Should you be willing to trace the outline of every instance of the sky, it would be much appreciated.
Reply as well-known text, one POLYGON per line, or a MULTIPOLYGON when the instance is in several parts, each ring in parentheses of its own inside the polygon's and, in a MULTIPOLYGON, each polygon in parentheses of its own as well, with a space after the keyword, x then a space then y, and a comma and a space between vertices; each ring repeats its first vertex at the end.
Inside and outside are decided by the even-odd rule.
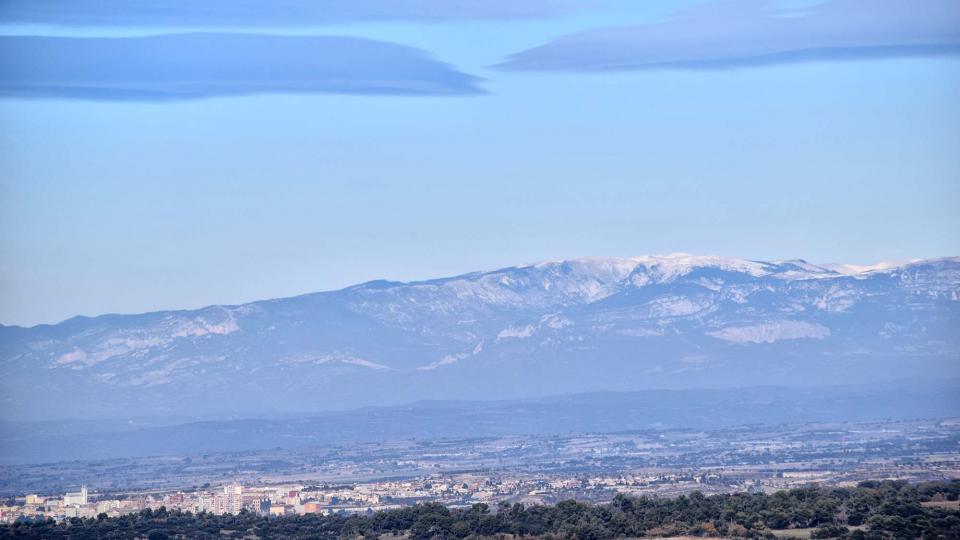
POLYGON ((678 252, 857 264, 960 255, 960 8, 954 0, 882 0, 780 1, 484 0, 233 0, 107 0, 103 2, 7 0, 0 8, 0 324, 51 324, 78 314, 127 313, 228 304, 334 289, 373 279, 415 280, 551 259, 678 252))

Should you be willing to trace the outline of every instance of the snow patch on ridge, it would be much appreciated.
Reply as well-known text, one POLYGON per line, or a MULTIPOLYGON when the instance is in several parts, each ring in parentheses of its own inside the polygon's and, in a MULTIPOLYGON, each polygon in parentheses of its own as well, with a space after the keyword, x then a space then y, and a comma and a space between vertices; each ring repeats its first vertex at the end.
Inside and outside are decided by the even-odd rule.
POLYGON ((853 276, 874 272, 890 270, 908 264, 919 261, 919 259, 908 261, 887 261, 869 265, 864 265, 840 263, 831 263, 822 265, 823 267, 844 275, 853 276))
POLYGON ((573 321, 565 317, 554 314, 548 314, 540 318, 540 327, 545 326, 552 329, 560 329, 575 325, 573 321))
POLYGON ((698 268, 707 267, 716 268, 727 271, 745 273, 755 277, 765 276, 771 274, 771 265, 764 263, 731 257, 711 256, 700 256, 683 253, 676 253, 665 255, 653 255, 636 257, 632 259, 639 266, 644 266, 650 270, 655 282, 668 282, 687 274, 698 268))
POLYGON ((384 370, 389 368, 385 365, 363 359, 361 358, 349 357, 340 359, 340 362, 344 364, 355 365, 372 369, 379 370, 384 370))
POLYGON ((209 334, 218 335, 227 335, 240 329, 233 316, 228 311, 228 316, 227 320, 220 323, 211 323, 205 319, 199 317, 180 325, 172 334, 173 338, 190 337, 201 337, 209 334))
POLYGON ((663 328, 658 327, 654 328, 631 328, 619 330, 615 333, 622 335, 633 337, 653 337, 662 336, 666 333, 663 328))
POLYGON ((856 303, 858 296, 856 292, 837 285, 833 285, 822 295, 814 300, 814 304, 818 309, 829 312, 844 312, 856 303))
POLYGON ((139 357, 145 355, 151 350, 168 346, 181 339, 228 335, 240 329, 231 311, 226 309, 220 309, 224 317, 218 322, 211 322, 207 314, 188 319, 184 319, 170 314, 157 324, 136 330, 115 332, 93 345, 75 346, 70 350, 57 356, 52 362, 52 367, 67 366, 74 368, 90 367, 113 358, 128 355, 139 357))
POLYGON ((167 344, 170 340, 156 337, 136 338, 126 337, 128 338, 111 338, 106 340, 94 351, 88 352, 78 348, 63 354, 54 360, 53 365, 58 366, 74 364, 70 367, 89 367, 118 356, 142 353, 147 350, 167 344))
POLYGON ((709 307, 709 302, 697 302, 685 297, 679 296, 671 296, 655 300, 649 303, 651 315, 655 317, 677 317, 691 315, 701 311, 709 307))
POLYGON ((445 355, 440 359, 429 364, 417 367, 416 369, 420 371, 430 371, 445 365, 453 364, 470 355, 445 355))
POLYGON ((453 364, 470 357, 480 354, 483 350, 483 341, 479 341, 472 351, 468 353, 450 354, 444 356, 438 360, 429 364, 423 365, 416 368, 419 371, 431 371, 440 367, 453 364))
POLYGON ((533 335, 536 329, 531 325, 527 325, 523 327, 509 327, 499 332, 496 338, 496 342, 506 339, 513 338, 520 339, 529 337, 533 335))
POLYGON ((318 365, 336 363, 348 365, 354 365, 376 370, 385 370, 390 368, 385 365, 367 360, 348 353, 336 352, 337 353, 311 354, 284 358, 278 361, 279 364, 311 364, 318 365))
POLYGON ((87 356, 86 352, 80 349, 75 349, 67 353, 60 355, 54 362, 55 365, 61 365, 76 362, 87 364, 87 356))
POLYGON ((707 333, 711 336, 720 339, 737 343, 772 343, 776 341, 809 338, 814 339, 821 339, 831 335, 830 329, 820 324, 801 321, 786 320, 767 323, 762 323, 754 325, 729 327, 707 333))

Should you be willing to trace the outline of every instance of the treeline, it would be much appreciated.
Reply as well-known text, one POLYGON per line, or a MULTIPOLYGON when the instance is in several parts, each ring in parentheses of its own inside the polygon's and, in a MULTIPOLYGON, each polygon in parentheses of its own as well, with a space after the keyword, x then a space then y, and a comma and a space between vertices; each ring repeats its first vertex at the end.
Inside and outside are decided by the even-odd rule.
POLYGON ((0 528, 1 538, 86 539, 143 538, 151 540, 177 539, 272 538, 316 539, 353 538, 375 539, 385 535, 404 535, 414 540, 510 536, 591 539, 690 535, 708 537, 773 538, 775 530, 813 528, 811 538, 890 539, 960 539, 960 511, 923 503, 931 501, 956 501, 960 495, 960 481, 911 484, 899 481, 863 482, 857 488, 804 488, 769 494, 736 494, 705 496, 700 493, 666 499, 617 496, 611 503, 597 506, 570 501, 548 506, 501 503, 495 510, 482 503, 463 509, 451 509, 436 503, 360 515, 313 515, 270 518, 247 512, 222 516, 165 510, 148 510, 116 518, 72 519, 65 522, 21 522, 0 528))

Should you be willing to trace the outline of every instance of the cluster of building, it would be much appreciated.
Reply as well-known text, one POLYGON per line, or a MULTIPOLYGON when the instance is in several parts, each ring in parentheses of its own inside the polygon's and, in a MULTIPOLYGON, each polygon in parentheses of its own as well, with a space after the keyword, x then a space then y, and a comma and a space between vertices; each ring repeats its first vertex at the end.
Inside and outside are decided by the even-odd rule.
MULTIPOLYGON (((349 448, 288 450, 232 456, 216 455, 181 459, 181 472, 159 485, 111 477, 108 471, 97 477, 103 491, 112 486, 123 491, 88 492, 87 487, 60 495, 22 495, 0 504, 0 521, 114 517, 151 508, 230 515, 245 511, 271 516, 371 512, 424 502, 437 502, 453 507, 484 503, 496 508, 497 503, 551 504, 568 499, 602 503, 618 495, 670 497, 694 491, 713 493, 772 491, 819 484, 849 486, 864 480, 887 479, 922 481, 960 478, 960 454, 949 443, 957 438, 956 421, 915 421, 847 426, 793 425, 764 431, 733 429, 710 432, 677 431, 628 434, 583 434, 430 441, 398 441, 353 446, 349 448), (274 469, 276 462, 296 464, 296 469, 274 469), (235 481, 209 489, 210 482, 223 482, 225 477, 235 481), (184 489, 199 484, 203 489, 184 489)), ((49 478, 49 489, 59 489, 72 464, 67 467, 31 466, 31 490, 43 485, 35 480, 49 478)), ((157 465, 147 459, 126 463, 123 474, 161 474, 157 465)), ((89 468, 80 463, 75 482, 91 477, 89 468)), ((157 460, 168 472, 174 459, 157 460)), ((24 490, 7 487, 6 493, 24 490)))
POLYGON ((51 518, 59 520, 73 518, 91 518, 103 513, 110 515, 119 515, 123 510, 134 511, 128 501, 108 500, 92 502, 90 498, 87 486, 83 485, 79 492, 68 492, 61 496, 43 496, 36 494, 29 494, 22 498, 22 504, 6 505, 0 506, 0 522, 11 522, 20 518, 37 518, 42 519, 51 518))
POLYGON ((291 484, 246 487, 235 481, 216 489, 108 495, 92 498, 85 485, 79 491, 48 497, 32 494, 16 499, 16 505, 0 506, 0 522, 10 522, 20 519, 56 519, 114 517, 147 509, 160 509, 229 514, 245 511, 271 516, 343 513, 366 513, 428 501, 461 507, 481 502, 493 506, 501 501, 546 504, 569 498, 598 501, 609 500, 616 493, 644 495, 686 492, 696 490, 714 492, 758 489, 760 482, 748 478, 724 476, 715 472, 699 474, 653 472, 644 474, 552 476, 500 473, 494 474, 467 473, 451 475, 439 474, 409 479, 377 481, 340 486, 291 484))
POLYGON ((148 493, 119 497, 92 498, 84 484, 79 492, 47 497, 34 494, 15 499, 15 505, 0 505, 0 522, 9 523, 19 519, 56 519, 114 517, 147 509, 157 510, 162 507, 167 509, 218 514, 234 514, 245 510, 271 516, 299 514, 345 512, 352 513, 373 511, 400 506, 396 504, 382 504, 380 496, 368 490, 350 487, 330 488, 317 487, 307 490, 301 485, 268 486, 245 488, 236 481, 217 490, 180 491, 169 493, 148 493))

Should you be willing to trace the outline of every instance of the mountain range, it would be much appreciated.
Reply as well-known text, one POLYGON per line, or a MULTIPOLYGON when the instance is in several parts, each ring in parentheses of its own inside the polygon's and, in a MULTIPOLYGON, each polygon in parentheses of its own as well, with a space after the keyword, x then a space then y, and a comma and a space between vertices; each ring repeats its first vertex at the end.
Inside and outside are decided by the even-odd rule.
POLYGON ((671 255, 553 261, 418 282, 373 281, 335 291, 192 310, 72 318, 54 325, 0 327, 0 395, 3 419, 118 418, 133 416, 245 417, 390 405, 425 399, 487 400, 528 398, 579 392, 742 387, 764 385, 783 387, 881 383, 902 378, 952 379, 960 374, 960 256, 873 267, 815 265, 801 260, 763 262, 736 258, 677 254, 671 255))

